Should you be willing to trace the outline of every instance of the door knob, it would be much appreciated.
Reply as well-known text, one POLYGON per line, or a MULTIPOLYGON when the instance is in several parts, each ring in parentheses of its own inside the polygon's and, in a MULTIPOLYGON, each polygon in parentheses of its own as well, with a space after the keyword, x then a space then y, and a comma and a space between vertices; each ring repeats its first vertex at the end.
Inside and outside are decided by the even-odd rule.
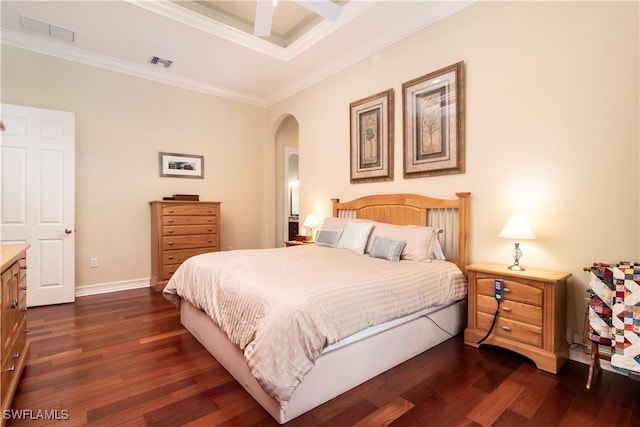
POLYGON ((67 227, 64 231, 65 233, 69 235, 70 234, 72 233, 72 229, 68 228, 67 227))

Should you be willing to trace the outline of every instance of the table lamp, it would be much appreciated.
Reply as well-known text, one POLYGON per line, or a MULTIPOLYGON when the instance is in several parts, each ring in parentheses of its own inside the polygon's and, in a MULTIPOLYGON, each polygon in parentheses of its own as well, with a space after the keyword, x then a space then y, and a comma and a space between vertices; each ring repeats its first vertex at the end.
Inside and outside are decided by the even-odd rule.
POLYGON ((524 267, 519 265, 519 261, 523 254, 519 246, 519 240, 530 240, 537 239, 526 219, 522 217, 515 216, 510 218, 498 237, 514 240, 515 246, 512 253, 514 260, 514 264, 508 267, 510 270, 517 271, 525 271, 524 267))
POLYGON ((308 215, 307 215, 302 225, 306 230, 307 241, 313 240, 313 229, 318 227, 319 223, 317 219, 314 214, 310 214, 308 215))

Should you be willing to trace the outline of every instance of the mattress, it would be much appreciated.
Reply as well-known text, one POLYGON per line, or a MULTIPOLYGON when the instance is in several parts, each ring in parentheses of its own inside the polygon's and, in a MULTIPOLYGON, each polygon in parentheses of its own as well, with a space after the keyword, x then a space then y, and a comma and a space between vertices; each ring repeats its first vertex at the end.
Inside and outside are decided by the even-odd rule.
POLYGON ((447 305, 466 296, 466 282, 458 267, 445 261, 422 262, 412 261, 390 262, 339 249, 307 245, 293 250, 284 248, 221 252, 196 256, 188 260, 178 269, 165 289, 165 294, 179 296, 207 314, 243 352, 252 373, 264 389, 277 401, 286 403, 323 350, 330 351, 362 336, 370 336, 405 321, 424 315, 424 309, 447 305))

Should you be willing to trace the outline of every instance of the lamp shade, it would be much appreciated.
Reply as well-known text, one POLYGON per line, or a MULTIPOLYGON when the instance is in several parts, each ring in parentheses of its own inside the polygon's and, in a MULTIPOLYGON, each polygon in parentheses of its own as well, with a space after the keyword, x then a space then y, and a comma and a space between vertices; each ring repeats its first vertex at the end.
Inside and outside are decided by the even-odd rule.
POLYGON ((308 215, 307 215, 304 221, 302 226, 307 229, 316 228, 320 225, 315 215, 310 214, 308 215))
POLYGON ((536 239, 535 235, 526 219, 522 217, 515 216, 510 218, 505 226, 499 235, 499 237, 514 240, 531 240, 536 239))

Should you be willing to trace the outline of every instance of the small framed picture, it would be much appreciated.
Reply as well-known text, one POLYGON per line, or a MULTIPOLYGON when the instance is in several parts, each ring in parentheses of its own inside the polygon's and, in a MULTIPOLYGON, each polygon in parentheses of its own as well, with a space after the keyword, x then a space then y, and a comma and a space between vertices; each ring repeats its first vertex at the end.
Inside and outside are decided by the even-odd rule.
POLYGON ((199 178, 204 178, 204 156, 185 154, 159 152, 159 160, 160 176, 163 177, 199 178))
POLYGON ((350 157, 351 183, 382 181, 393 180, 393 88, 354 102, 350 104, 350 157))

